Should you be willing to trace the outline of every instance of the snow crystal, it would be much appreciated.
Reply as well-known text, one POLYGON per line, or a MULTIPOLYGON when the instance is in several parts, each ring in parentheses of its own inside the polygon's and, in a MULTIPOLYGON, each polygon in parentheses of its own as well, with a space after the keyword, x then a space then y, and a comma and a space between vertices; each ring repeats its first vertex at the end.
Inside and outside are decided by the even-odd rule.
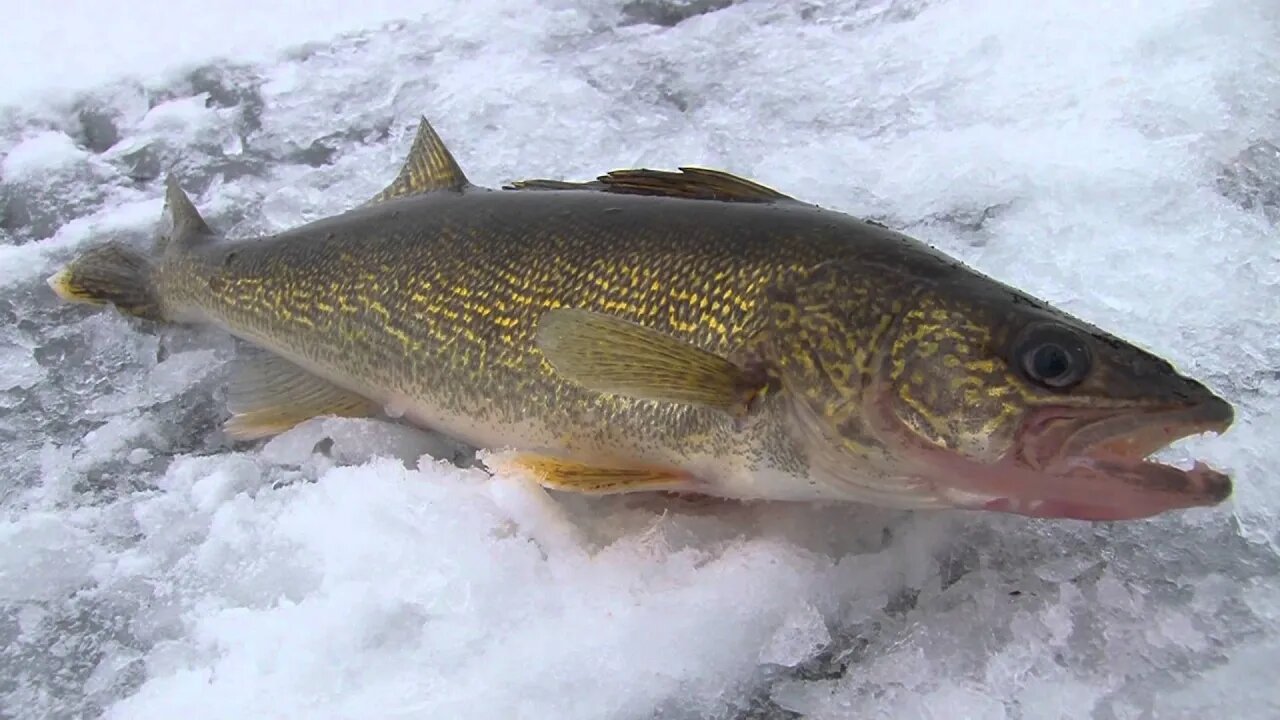
POLYGON ((7 13, 6 66, 23 68, 0 93, 0 318, 0 478, 0 717, 903 718, 1276 718, 1280 707, 1269 672, 1280 660, 1280 495, 1275 488, 1280 251, 1275 241, 1280 146, 1280 16, 1269 0, 1099 4, 885 0, 809 3, 780 0, 490 0, 434 7, 408 2, 206 3, 134 1, 7 13), (1226 437, 1189 439, 1163 456, 1204 459, 1237 479, 1232 503, 1136 523, 1096 525, 955 512, 922 513, 659 497, 579 498, 476 467, 470 447, 384 419, 314 419, 262 444, 235 444, 222 433, 224 382, 238 345, 217 331, 158 327, 55 301, 42 280, 83 246, 112 238, 146 251, 160 217, 163 175, 176 173, 214 227, 239 237, 273 232, 363 203, 396 173, 419 114, 430 117, 474 181, 491 186, 528 176, 582 178, 622 166, 710 165, 745 174, 804 199, 898 226, 985 271, 1149 347, 1230 398, 1239 420, 1226 437))

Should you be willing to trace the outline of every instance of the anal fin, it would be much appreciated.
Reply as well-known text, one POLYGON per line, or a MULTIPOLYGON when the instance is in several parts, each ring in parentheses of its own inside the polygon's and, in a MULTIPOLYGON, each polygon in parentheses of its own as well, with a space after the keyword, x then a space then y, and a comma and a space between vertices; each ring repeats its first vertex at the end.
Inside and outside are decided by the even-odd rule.
POLYGON ((593 495, 603 495, 655 491, 685 491, 693 489, 693 480, 688 474, 677 469, 654 467, 606 467, 590 465, 543 455, 524 453, 495 460, 493 469, 497 471, 511 471, 529 474, 544 488, 593 495))
POLYGON ((278 434, 306 420, 319 416, 368 417, 377 414, 379 406, 362 396, 339 387, 283 358, 266 353, 255 353, 248 358, 238 361, 227 394, 227 406, 233 416, 224 424, 225 433, 238 440, 254 440, 278 434))

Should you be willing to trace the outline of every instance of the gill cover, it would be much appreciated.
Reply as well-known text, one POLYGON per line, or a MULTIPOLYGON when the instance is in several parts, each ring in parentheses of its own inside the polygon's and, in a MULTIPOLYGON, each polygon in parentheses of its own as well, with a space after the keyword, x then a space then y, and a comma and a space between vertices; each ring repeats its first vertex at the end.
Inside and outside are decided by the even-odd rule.
POLYGON ((906 462, 896 448, 886 444, 873 423, 884 391, 883 372, 898 319, 907 309, 915 289, 906 277, 892 269, 849 258, 837 258, 788 276, 766 292, 766 325, 758 351, 779 385, 792 438, 809 460, 811 476, 851 500, 898 508, 942 508, 952 504, 906 462))

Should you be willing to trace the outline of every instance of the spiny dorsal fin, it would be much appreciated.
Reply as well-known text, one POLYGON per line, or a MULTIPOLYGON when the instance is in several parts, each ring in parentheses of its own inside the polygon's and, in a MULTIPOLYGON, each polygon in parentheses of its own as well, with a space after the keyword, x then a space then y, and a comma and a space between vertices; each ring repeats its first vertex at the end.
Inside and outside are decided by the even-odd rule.
POLYGON ((470 184, 460 167, 439 136, 423 116, 408 156, 398 176, 388 187, 371 199, 374 203, 396 198, 439 190, 461 190, 470 184))
POLYGON ((168 237, 169 241, 180 241, 195 236, 212 236, 213 232, 201 216, 175 176, 169 175, 166 180, 165 211, 168 215, 170 223, 168 237))
POLYGON ((790 200, 794 199, 755 182, 722 171, 692 167, 681 167, 678 172, 643 169, 614 170, 594 181, 579 183, 539 179, 514 182, 506 189, 567 190, 596 190, 615 193, 675 197, 690 199, 765 203, 790 200))

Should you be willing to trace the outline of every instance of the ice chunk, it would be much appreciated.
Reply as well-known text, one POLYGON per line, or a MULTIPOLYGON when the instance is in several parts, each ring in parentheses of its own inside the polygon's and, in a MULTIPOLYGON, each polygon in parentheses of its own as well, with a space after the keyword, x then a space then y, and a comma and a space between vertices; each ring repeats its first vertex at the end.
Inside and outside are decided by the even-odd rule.
POLYGON ((100 153, 108 149, 118 141, 120 136, 114 113, 100 106, 89 104, 79 110, 79 119, 83 135, 87 146, 90 151, 100 153))
POLYGON ((158 363, 151 369, 148 385, 148 389, 153 399, 169 399, 206 376, 219 365, 219 352, 213 348, 173 353, 158 363))
POLYGON ((44 131, 27 138, 8 152, 0 166, 0 172, 7 181, 27 180, 44 173, 54 172, 83 160, 89 155, 84 150, 76 146, 72 138, 60 131, 44 131))
POLYGON ((1251 144, 1227 164, 1218 179, 1218 188, 1227 197, 1246 209, 1259 209, 1273 224, 1280 223, 1280 147, 1266 140, 1260 140, 1251 144))
MULTIPOLYGON (((517 533, 530 538, 550 557, 577 557, 583 554, 587 546, 586 539, 575 524, 574 519, 560 506, 556 504, 545 489, 529 478, 498 474, 486 482, 492 501, 509 516, 517 533)), ((481 456, 483 461, 488 462, 493 458, 481 456)), ((556 562, 552 571, 560 566, 556 562)))
POLYGON ((160 437, 157 421, 152 417, 144 417, 134 413, 123 413, 112 418, 100 426, 85 434, 76 453, 75 460, 76 466, 82 469, 87 469, 135 449, 134 444, 138 442, 155 442, 160 437))
POLYGON ((187 140, 194 131, 210 129, 216 124, 221 115, 211 105, 206 95, 200 94, 162 102, 152 107, 140 122, 137 130, 144 135, 153 134, 163 134, 187 140))
POLYGON ((18 243, 47 238, 55 233, 58 227, 94 205, 110 192, 112 180, 110 168, 76 145, 71 137, 60 131, 44 131, 27 138, 11 150, 0 166, 0 226, 18 243))
POLYGON ((807 603, 789 612, 761 652, 758 659, 763 663, 793 667, 808 659, 832 640, 825 620, 815 607, 807 603))
POLYGON ((46 377, 46 373, 36 360, 31 349, 20 347, 0 347, 0 367, 4 368, 4 374, 0 376, 0 390, 23 389, 29 388, 42 381, 46 377))
POLYGON ((199 512, 210 513, 243 490, 257 486, 261 480, 261 472, 254 464, 247 462, 228 463, 192 483, 190 491, 194 508, 199 512))
POLYGON ((1046 582, 1057 583, 1073 580, 1097 565, 1098 559, 1085 556, 1068 556, 1051 560, 1036 568, 1036 575, 1046 582))
POLYGON ((1271 639, 1247 644, 1238 650, 1222 665, 1211 668, 1191 682, 1156 696, 1153 701, 1154 716, 1165 718, 1198 718, 1211 716, 1264 719, 1280 716, 1280 701, 1277 697, 1273 669, 1280 660, 1280 644, 1271 639))
POLYGON ((264 217, 274 227, 282 229, 293 227, 316 219, 318 208, 322 206, 322 194, 315 188, 306 187, 286 186, 264 198, 262 210, 264 217))
POLYGON ((0 521, 0 594, 0 601, 17 605, 30 602, 56 602, 79 587, 86 577, 93 562, 92 532, 86 525, 92 523, 91 511, 73 514, 50 512, 31 512, 15 520, 0 521))
POLYGON ((335 464, 360 464, 376 458, 394 458, 412 466, 424 455, 452 460, 459 456, 461 446, 455 441, 402 424, 373 419, 324 417, 307 421, 271 439, 262 449, 263 456, 272 462, 294 465, 302 465, 315 461, 317 452, 335 464))

